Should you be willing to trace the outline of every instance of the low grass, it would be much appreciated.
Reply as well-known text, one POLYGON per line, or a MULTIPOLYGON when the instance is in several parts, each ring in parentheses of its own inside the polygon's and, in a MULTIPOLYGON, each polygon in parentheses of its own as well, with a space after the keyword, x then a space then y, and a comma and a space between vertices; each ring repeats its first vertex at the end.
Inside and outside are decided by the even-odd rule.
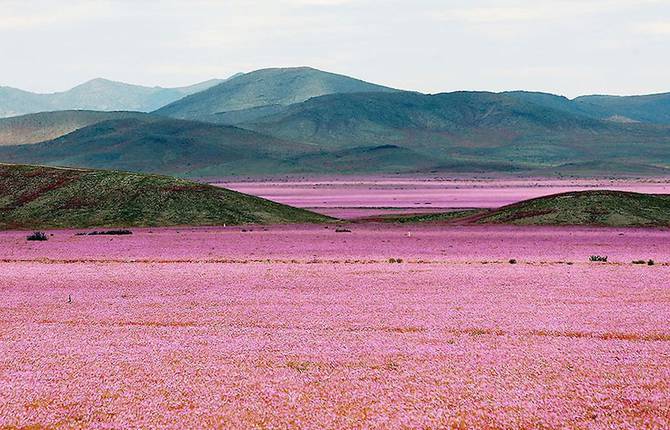
POLYGON ((532 199, 503 207, 482 216, 475 222, 482 224, 548 225, 584 225, 626 227, 661 227, 670 226, 670 195, 657 195, 615 191, 595 190, 593 191, 570 192, 532 199))
POLYGON ((222 188, 171 177, 111 171, 0 164, 0 229, 28 229, 149 226, 194 225, 225 225, 285 223, 313 223, 329 221, 328 217, 222 188))

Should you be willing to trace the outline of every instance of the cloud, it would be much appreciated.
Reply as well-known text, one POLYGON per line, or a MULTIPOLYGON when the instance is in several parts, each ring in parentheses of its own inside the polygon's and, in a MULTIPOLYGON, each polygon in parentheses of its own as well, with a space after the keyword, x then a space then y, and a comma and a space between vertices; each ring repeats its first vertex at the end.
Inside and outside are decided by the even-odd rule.
POLYGON ((633 26, 634 30, 639 33, 645 34, 656 35, 670 35, 670 21, 654 21, 648 22, 639 23, 633 26))
POLYGON ((453 8, 445 7, 433 16, 441 20, 476 24, 495 23, 509 23, 535 21, 553 21, 598 14, 624 9, 633 8, 643 3, 657 3, 657 0, 641 0, 637 1, 627 0, 554 0, 550 1, 536 0, 537 1, 473 2, 475 6, 467 7, 457 7, 453 8))
POLYGON ((56 25, 61 25, 103 17, 110 12, 109 3, 93 1, 77 1, 68 3, 44 1, 26 2, 8 1, 1 3, 2 13, 0 20, 0 31, 20 31, 56 25))

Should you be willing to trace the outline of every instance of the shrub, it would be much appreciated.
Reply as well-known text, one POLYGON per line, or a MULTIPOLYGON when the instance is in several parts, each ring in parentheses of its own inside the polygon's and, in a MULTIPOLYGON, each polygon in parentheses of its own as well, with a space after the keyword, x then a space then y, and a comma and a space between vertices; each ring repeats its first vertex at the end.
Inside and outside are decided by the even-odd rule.
POLYGON ((37 231, 38 232, 34 232, 26 237, 26 240, 31 241, 46 241, 48 240, 48 236, 43 232, 37 231))
POLYGON ((654 260, 650 259, 647 261, 647 265, 651 266, 655 264, 654 260))
POLYGON ((608 261, 608 257, 606 256, 595 255, 591 255, 589 258, 590 261, 595 262, 606 262, 608 261))
POLYGON ((648 263, 644 260, 636 260, 632 261, 632 264, 644 264, 648 263))
POLYGON ((390 263, 402 263, 403 261, 403 259, 401 258, 389 258, 388 261, 390 263))
POLYGON ((509 260, 509 264, 517 264, 517 260, 513 258, 509 260))

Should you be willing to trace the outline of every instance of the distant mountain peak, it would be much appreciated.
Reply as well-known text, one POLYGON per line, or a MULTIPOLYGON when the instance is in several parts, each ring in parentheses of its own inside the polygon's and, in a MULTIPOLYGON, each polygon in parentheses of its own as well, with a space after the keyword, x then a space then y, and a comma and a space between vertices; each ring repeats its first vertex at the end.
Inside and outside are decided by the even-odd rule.
POLYGON ((363 92, 394 92, 398 90, 339 74, 328 72, 305 66, 298 67, 266 68, 247 73, 228 80, 199 93, 193 95, 166 106, 157 111, 158 114, 185 119, 205 119, 217 114, 274 105, 288 105, 305 101, 311 98, 329 94, 363 92))

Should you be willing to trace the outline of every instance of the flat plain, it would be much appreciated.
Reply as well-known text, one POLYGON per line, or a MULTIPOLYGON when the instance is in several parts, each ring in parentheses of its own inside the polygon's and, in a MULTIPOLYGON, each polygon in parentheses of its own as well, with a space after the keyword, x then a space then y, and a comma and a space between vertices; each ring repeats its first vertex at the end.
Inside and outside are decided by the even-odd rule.
POLYGON ((598 179, 542 178, 460 178, 393 176, 380 176, 355 177, 327 176, 319 178, 286 178, 282 180, 273 180, 219 181, 214 184, 242 192, 258 196, 289 205, 305 208, 337 218, 351 219, 388 214, 426 213, 465 208, 494 208, 524 200, 557 193, 601 189, 656 194, 670 194, 670 178, 602 178, 598 179))
POLYGON ((0 232, 0 428, 393 428, 459 429, 584 428, 664 429, 670 427, 670 232, 662 229, 408 225, 362 223, 358 224, 136 229, 128 236, 76 236, 73 230, 58 230, 45 242, 25 242, 25 232, 0 232), (588 262, 591 254, 608 255, 608 263, 588 262), (654 259, 654 266, 631 263, 639 259, 654 259))

